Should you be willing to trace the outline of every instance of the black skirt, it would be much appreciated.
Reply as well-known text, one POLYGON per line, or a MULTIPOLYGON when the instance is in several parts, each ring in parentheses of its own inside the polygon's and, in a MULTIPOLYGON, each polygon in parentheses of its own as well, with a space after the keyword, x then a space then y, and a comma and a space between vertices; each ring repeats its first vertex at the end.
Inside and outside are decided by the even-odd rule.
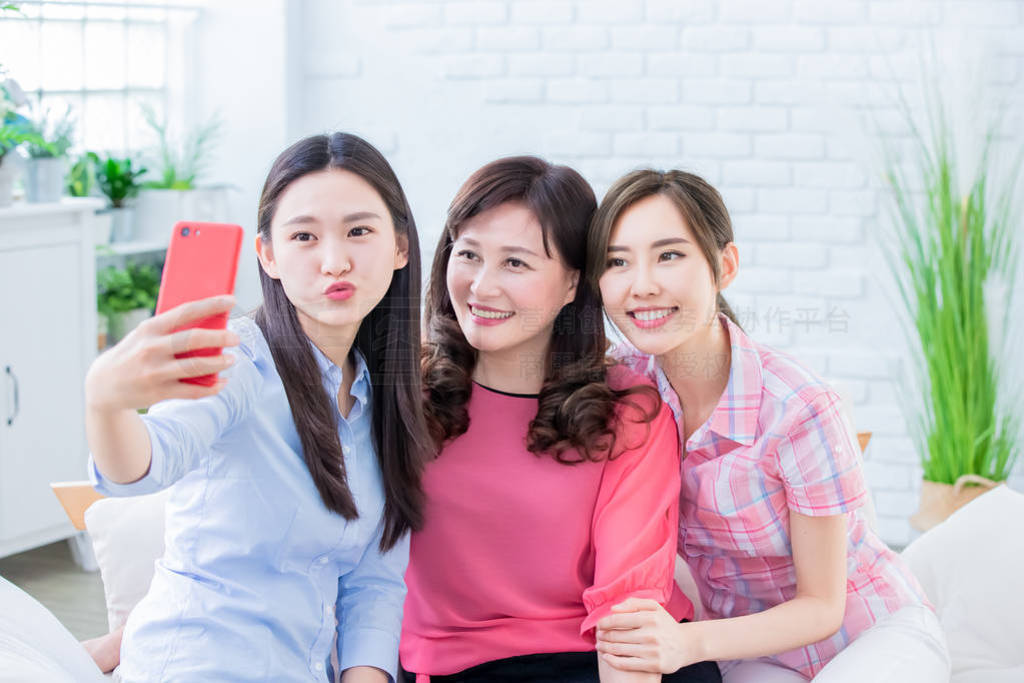
MULTIPOLYGON (((431 683, 599 683, 597 652, 550 653, 525 655, 486 662, 454 674, 429 676, 431 683)), ((662 681, 677 683, 721 683, 721 676, 716 662, 701 662, 683 668, 672 674, 663 674, 662 681)), ((416 674, 403 671, 399 675, 403 683, 415 683, 416 674)))

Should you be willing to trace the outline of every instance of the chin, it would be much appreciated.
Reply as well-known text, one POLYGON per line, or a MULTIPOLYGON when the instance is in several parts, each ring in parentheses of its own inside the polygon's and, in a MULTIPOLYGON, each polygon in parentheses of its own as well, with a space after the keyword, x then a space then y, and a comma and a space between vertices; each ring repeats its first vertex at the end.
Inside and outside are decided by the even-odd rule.
POLYGON ((504 343, 499 339, 496 339, 478 331, 471 332, 467 334, 463 331, 468 343, 476 350, 482 352, 488 352, 499 351, 508 345, 504 343))

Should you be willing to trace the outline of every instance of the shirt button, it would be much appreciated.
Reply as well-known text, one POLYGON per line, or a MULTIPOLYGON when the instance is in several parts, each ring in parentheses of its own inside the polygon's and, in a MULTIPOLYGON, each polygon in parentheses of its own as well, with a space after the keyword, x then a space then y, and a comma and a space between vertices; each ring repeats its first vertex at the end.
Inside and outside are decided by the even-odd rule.
POLYGON ((351 451, 351 447, 346 445, 347 446, 343 446, 343 453, 346 455, 350 455, 351 451))
POLYGON ((334 610, 333 606, 327 605, 329 606, 325 606, 325 614, 330 615, 332 614, 334 610))
POLYGON ((327 564, 328 560, 329 559, 325 556, 321 556, 323 557, 318 558, 317 563, 321 565, 327 564))
POLYGON ((317 662, 314 666, 315 669, 319 672, 323 671, 324 669, 324 664, 321 662, 317 662))

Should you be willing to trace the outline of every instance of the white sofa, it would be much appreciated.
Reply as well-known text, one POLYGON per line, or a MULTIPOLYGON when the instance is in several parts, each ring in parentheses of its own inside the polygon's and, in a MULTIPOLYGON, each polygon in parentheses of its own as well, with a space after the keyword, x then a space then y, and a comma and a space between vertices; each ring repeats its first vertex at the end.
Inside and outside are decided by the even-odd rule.
MULTIPOLYGON (((1002 485, 972 502, 911 544, 903 554, 934 604, 948 637, 953 663, 953 683, 1024 683, 1024 536, 1024 496, 1002 485)), ((145 593, 153 572, 153 561, 163 551, 163 493, 135 498, 99 500, 84 513, 104 583, 111 630, 121 625, 136 601, 145 593)), ((22 592, 3 581, 0 586, 0 682, 17 680, 78 681, 104 680, 68 631, 44 608, 22 592), (25 671, 39 671, 39 676, 25 676, 25 671)), ((692 580, 681 566, 676 578, 689 595, 694 596, 692 580)))

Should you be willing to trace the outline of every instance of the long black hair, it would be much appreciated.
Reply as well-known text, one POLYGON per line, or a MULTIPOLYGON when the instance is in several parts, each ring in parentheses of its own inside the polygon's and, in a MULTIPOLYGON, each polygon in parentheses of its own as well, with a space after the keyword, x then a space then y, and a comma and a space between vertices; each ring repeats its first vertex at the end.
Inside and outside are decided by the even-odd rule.
MULTIPOLYGON (((377 191, 390 212, 396 235, 408 244, 408 264, 395 272, 384 298, 361 322, 353 345, 365 358, 372 382, 372 432, 385 490, 384 529, 380 545, 382 551, 388 550, 409 530, 421 527, 423 496, 420 473, 432 449, 424 418, 419 370, 420 336, 420 258, 418 237, 409 204, 394 171, 377 149, 356 135, 338 132, 304 138, 281 153, 271 168, 261 194, 258 213, 258 234, 263 243, 271 242, 271 224, 281 195, 291 183, 305 175, 329 169, 341 169, 357 174, 377 191)), ((326 507, 350 520, 359 516, 347 479, 338 429, 338 414, 324 387, 314 352, 280 281, 259 269, 264 302, 255 313, 255 320, 266 338, 285 389, 307 467, 326 507)))

